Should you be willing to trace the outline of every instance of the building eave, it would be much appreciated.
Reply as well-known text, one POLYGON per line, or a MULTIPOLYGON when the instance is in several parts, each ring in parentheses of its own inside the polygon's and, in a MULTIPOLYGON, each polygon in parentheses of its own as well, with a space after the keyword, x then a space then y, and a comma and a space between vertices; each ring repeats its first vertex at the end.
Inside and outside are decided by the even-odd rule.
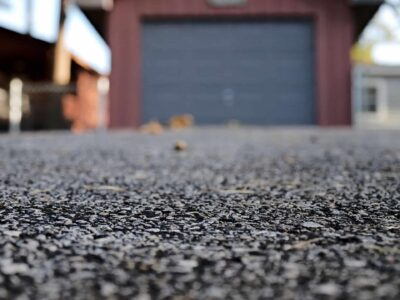
POLYGON ((378 10, 380 6, 384 3, 384 0, 351 0, 351 4, 355 22, 355 39, 357 40, 364 30, 365 28, 378 10))
POLYGON ((395 77, 400 78, 400 67, 398 66, 377 65, 371 65, 359 64, 354 67, 363 74, 367 76, 374 77, 395 77))

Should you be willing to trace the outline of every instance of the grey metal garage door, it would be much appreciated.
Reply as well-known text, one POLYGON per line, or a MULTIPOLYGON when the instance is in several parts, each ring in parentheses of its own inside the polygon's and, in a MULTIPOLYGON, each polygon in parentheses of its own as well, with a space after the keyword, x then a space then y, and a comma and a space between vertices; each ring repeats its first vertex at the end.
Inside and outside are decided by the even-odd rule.
POLYGON ((304 21, 231 22, 144 22, 142 32, 142 121, 157 120, 166 121, 173 115, 188 113, 193 114, 197 124, 216 124, 236 120, 246 124, 282 125, 291 124, 315 124, 316 120, 314 89, 314 35, 312 22, 304 21))

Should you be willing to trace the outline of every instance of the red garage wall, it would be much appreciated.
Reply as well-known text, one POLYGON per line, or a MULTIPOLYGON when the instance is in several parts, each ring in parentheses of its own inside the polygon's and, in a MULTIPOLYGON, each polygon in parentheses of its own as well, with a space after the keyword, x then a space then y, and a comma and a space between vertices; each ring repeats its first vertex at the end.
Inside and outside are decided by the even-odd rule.
POLYGON ((114 128, 136 126, 140 124, 141 74, 141 35, 141 19, 146 18, 160 18, 167 19, 216 17, 216 16, 233 18, 304 17, 313 17, 316 25, 316 82, 317 116, 318 124, 323 126, 336 125, 351 125, 351 73, 350 50, 353 40, 353 20, 349 0, 248 0, 248 5, 242 7, 220 8, 214 8, 208 5, 206 0, 116 0, 113 12, 110 17, 109 38, 113 53, 113 70, 111 76, 110 107, 110 126, 114 128))

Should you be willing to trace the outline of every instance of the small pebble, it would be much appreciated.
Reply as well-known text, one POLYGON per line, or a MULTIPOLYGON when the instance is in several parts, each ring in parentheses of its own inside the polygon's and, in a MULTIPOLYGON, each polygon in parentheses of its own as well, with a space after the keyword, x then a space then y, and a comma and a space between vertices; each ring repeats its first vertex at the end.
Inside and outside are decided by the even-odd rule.
POLYGON ((175 143, 174 148, 177 151, 183 151, 187 150, 188 146, 188 145, 185 141, 181 140, 179 140, 175 143))

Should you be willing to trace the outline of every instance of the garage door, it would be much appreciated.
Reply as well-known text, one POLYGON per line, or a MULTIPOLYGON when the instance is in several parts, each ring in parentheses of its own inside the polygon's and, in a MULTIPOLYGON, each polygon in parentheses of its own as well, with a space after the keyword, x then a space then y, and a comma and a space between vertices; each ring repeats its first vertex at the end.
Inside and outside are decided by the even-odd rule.
POLYGON ((216 22, 144 22, 142 29, 142 122, 156 119, 164 122, 174 115, 188 113, 193 114, 197 124, 220 124, 235 120, 245 124, 276 125, 305 124, 315 124, 316 120, 314 89, 314 36, 312 23, 305 21, 232 22, 216 22))

